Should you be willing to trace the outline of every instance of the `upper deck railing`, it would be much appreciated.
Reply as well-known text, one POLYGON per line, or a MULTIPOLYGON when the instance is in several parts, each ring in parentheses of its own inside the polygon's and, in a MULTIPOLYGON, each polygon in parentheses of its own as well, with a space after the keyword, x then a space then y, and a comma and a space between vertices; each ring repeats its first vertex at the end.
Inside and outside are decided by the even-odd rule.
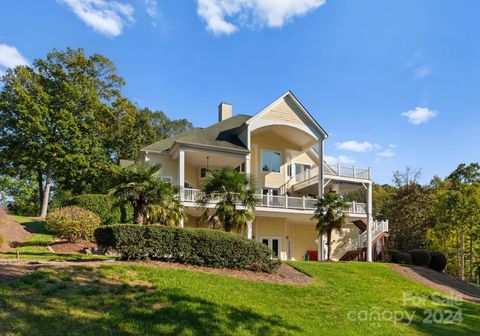
MULTIPOLYGON (((268 195, 256 194, 257 202, 257 207, 261 208, 261 207, 282 209, 305 210, 312 212, 315 208, 317 200, 316 198, 306 197, 294 197, 286 195, 279 196, 273 195, 268 195)), ((366 210, 367 208, 365 203, 351 202, 347 202, 347 207, 344 212, 351 214, 366 214, 366 210)), ((196 203, 201 196, 201 190, 197 189, 185 188, 184 193, 183 202, 196 203)), ((212 204, 216 203, 212 200, 212 204)))
MULTIPOLYGON (((370 168, 358 168, 354 166, 343 166, 338 164, 334 165, 332 164, 324 163, 324 175, 332 175, 342 177, 354 178, 363 179, 371 179, 371 175, 370 168)), ((305 181, 318 176, 319 174, 319 166, 313 166, 312 168, 304 171, 300 173, 295 176, 295 182, 297 183, 305 181)))

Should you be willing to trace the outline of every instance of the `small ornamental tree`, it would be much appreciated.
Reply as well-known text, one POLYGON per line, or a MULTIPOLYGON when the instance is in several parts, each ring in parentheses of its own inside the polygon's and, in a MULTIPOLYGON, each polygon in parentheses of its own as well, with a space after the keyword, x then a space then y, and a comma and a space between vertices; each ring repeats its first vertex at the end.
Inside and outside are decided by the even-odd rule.
POLYGON ((63 238, 70 242, 74 243, 81 239, 88 240, 94 240, 94 230, 101 225, 101 220, 99 216, 88 210, 74 206, 67 207, 56 209, 50 212, 46 219, 46 229, 56 234, 58 237, 63 238))
POLYGON ((161 166, 160 164, 153 165, 141 164, 135 164, 119 171, 117 178, 118 182, 117 186, 110 190, 109 194, 114 197, 119 204, 131 204, 134 211, 134 224, 145 224, 147 219, 147 212, 154 216, 157 216, 166 222, 170 222, 170 211, 165 210, 167 206, 171 208, 172 203, 180 205, 176 198, 177 190, 168 180, 162 180, 158 178, 161 166))
POLYGON ((214 228, 218 222, 222 225, 225 231, 230 232, 244 233, 246 231, 247 223, 254 218, 253 212, 257 201, 255 195, 255 189, 251 187, 252 183, 245 174, 238 171, 230 167, 226 167, 219 170, 215 170, 209 173, 202 187, 203 193, 197 204, 204 209, 200 219, 209 223, 214 228), (215 203, 215 210, 212 215, 207 205, 215 203))
POLYGON ((347 206, 346 202, 341 199, 338 194, 330 193, 326 193, 322 198, 318 198, 315 208, 314 216, 312 218, 317 222, 316 229, 320 235, 327 234, 327 260, 330 260, 331 256, 331 235, 333 230, 339 231, 346 222, 346 217, 343 211, 347 206))

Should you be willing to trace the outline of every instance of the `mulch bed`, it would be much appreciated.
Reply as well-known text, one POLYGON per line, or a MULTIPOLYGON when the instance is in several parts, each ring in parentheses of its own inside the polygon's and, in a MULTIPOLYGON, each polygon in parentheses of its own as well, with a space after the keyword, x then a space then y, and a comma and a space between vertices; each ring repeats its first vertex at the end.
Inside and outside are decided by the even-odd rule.
POLYGON ((469 302, 480 303, 480 288, 468 284, 455 277, 449 275, 445 273, 440 273, 427 268, 416 266, 391 265, 392 270, 407 278, 421 283, 435 290, 451 296, 453 296, 469 302))
POLYGON ((94 267, 104 265, 136 265, 172 269, 182 269, 210 273, 259 282, 294 285, 307 285, 316 281, 311 277, 299 271, 288 265, 283 264, 273 273, 256 272, 244 270, 216 269, 212 268, 182 264, 156 261, 140 262, 108 261, 56 262, 17 260, 0 260, 0 282, 10 280, 41 268, 65 268, 77 266, 89 266, 94 267))
POLYGON ((50 249, 54 252, 67 253, 83 253, 86 248, 93 249, 94 249, 98 246, 95 243, 83 240, 79 241, 75 243, 70 243, 64 240, 60 240, 55 242, 50 245, 50 249))

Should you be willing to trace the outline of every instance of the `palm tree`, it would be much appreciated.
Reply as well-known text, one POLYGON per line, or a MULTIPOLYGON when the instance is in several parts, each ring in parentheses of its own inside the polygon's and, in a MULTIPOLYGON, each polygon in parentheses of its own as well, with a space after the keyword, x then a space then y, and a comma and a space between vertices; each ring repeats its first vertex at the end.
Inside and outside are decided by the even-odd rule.
POLYGON ((346 217, 343 211, 347 206, 346 202, 341 199, 338 194, 332 193, 326 193, 322 198, 318 198, 313 218, 317 222, 316 229, 319 233, 319 237, 324 234, 327 234, 327 260, 330 260, 331 252, 331 235, 333 230, 339 231, 346 222, 346 217))
POLYGON ((239 233, 244 233, 247 227, 247 223, 254 218, 253 212, 257 201, 255 195, 255 189, 251 187, 252 183, 245 174, 238 171, 230 167, 225 168, 213 171, 208 174, 202 186, 203 193, 197 202, 199 206, 204 209, 200 219, 207 222, 215 228, 219 222, 223 226, 224 230, 228 232, 233 231, 239 233), (215 202, 215 211, 211 216, 207 205, 215 202))
POLYGON ((117 203, 122 204, 130 203, 133 207, 134 211, 134 223, 139 224, 144 224, 146 220, 147 208, 157 205, 159 207, 173 201, 176 196, 176 190, 169 181, 158 179, 158 174, 161 168, 161 164, 149 165, 141 163, 133 165, 119 171, 117 177, 118 181, 118 185, 109 191, 110 195, 117 199, 117 203))
POLYGON ((173 186, 172 184, 166 181, 172 189, 167 195, 163 195, 162 200, 158 203, 149 204, 146 209, 147 221, 150 223, 158 223, 167 226, 177 226, 181 220, 186 221, 188 218, 185 211, 184 207, 181 203, 180 198, 178 194, 178 188, 173 186))

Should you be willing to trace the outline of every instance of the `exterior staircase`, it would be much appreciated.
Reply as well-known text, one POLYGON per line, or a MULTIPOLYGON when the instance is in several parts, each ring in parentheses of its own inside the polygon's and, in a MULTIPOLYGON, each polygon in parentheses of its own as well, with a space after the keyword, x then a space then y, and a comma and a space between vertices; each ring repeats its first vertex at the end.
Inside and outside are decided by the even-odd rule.
POLYGON ((361 248, 359 248, 355 250, 350 250, 345 253, 340 259, 340 261, 351 261, 355 260, 360 261, 365 261, 366 259, 367 248, 365 247, 361 248))
MULTIPOLYGON (((389 235, 388 230, 388 221, 375 221, 372 226, 371 231, 372 241, 373 261, 382 260, 386 255, 387 247, 387 243, 389 235)), ((363 261, 367 261, 367 231, 366 233, 367 223, 363 220, 360 220, 352 222, 358 227, 361 232, 355 245, 349 248, 347 252, 339 259, 342 261, 350 261, 354 260, 363 261)))

